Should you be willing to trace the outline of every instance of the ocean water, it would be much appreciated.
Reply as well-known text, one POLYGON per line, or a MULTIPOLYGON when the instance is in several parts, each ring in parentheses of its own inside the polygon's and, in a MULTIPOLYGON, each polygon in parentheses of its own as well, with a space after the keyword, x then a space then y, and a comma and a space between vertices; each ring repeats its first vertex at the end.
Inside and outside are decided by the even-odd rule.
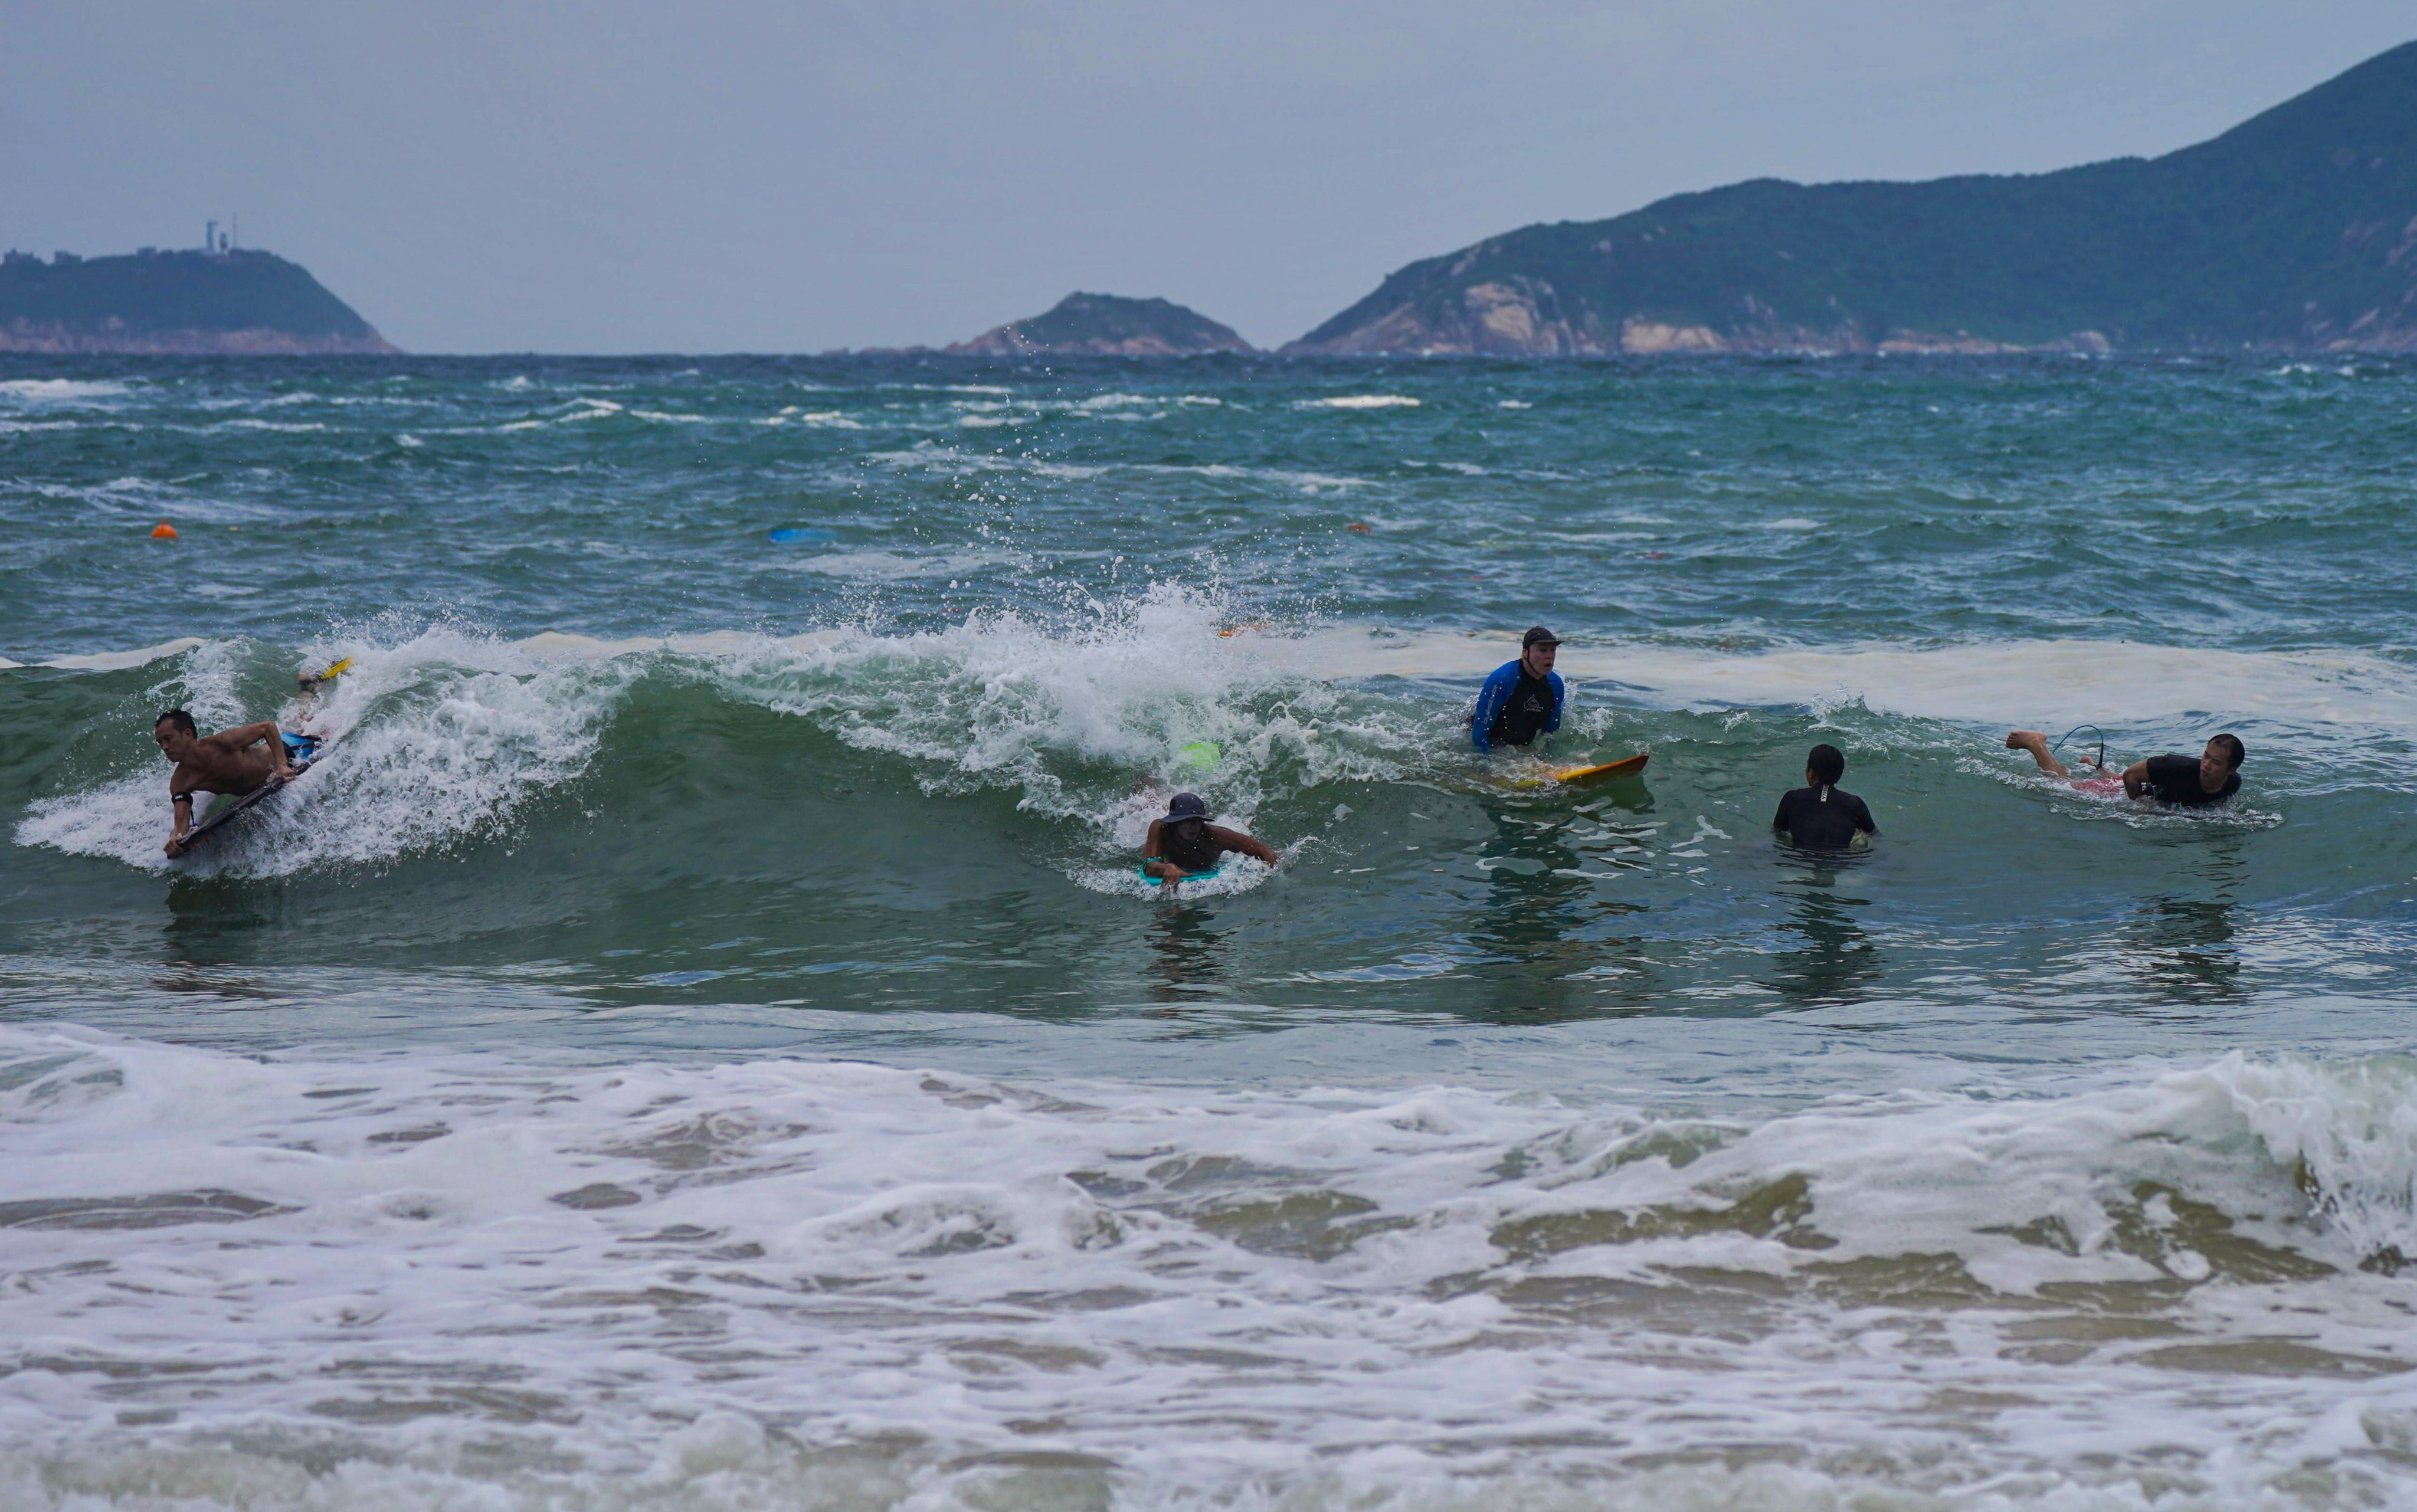
POLYGON ((2356 1508, 2417 1504, 2417 363, 2243 358, 982 365, 937 359, 0 360, 0 1504, 12 1509, 974 1509, 2356 1508), (175 704, 213 725, 283 714, 331 738, 321 763, 202 854, 171 865, 152 714, 175 704), (1651 754, 1643 781, 1572 791, 1467 750, 1460 714, 1531 622, 1558 629, 1573 700, 1553 762, 1651 754), (2133 759, 2236 731, 2250 750, 2240 797, 2215 813, 2159 813, 2041 779, 2002 734, 2087 725, 2068 745, 2133 759), (1179 784, 1283 853, 1160 900, 1132 872, 1144 826, 1179 784), (1842 858, 1776 845, 1768 819, 1816 741, 1839 745, 1883 836, 1842 858), (306 709, 295 677, 344 657, 352 668, 306 709))

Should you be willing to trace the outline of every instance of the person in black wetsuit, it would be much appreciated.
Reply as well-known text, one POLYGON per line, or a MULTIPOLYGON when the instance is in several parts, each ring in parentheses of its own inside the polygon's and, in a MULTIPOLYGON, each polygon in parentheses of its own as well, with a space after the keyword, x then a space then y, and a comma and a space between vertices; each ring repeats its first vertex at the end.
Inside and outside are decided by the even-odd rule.
POLYGON ((1144 845, 1142 870, 1171 888, 1189 876, 1214 870, 1226 852, 1239 852, 1273 869, 1281 859, 1272 848, 1244 833, 1208 823, 1204 800, 1186 791, 1173 794, 1166 816, 1151 822, 1144 845))
POLYGON ((1786 794, 1781 800, 1771 826, 1800 847, 1810 849, 1847 849, 1862 834, 1877 838, 1877 828, 1863 800, 1834 786, 1846 768, 1842 751, 1825 742, 1811 748, 1805 771, 1807 786, 1786 794))
MULTIPOLYGON (((2211 737, 2198 759, 2169 753, 2138 761, 2119 774, 2126 795, 2182 807, 2212 806, 2231 797, 2240 788, 2239 769, 2245 759, 2245 748, 2236 735, 2226 732, 2211 737)), ((2056 777, 2083 781, 2054 756, 2043 733, 2018 730, 2007 734, 2006 747, 2029 752, 2044 772, 2056 777)), ((2103 766, 2095 769, 2100 779, 2115 776, 2103 766)))

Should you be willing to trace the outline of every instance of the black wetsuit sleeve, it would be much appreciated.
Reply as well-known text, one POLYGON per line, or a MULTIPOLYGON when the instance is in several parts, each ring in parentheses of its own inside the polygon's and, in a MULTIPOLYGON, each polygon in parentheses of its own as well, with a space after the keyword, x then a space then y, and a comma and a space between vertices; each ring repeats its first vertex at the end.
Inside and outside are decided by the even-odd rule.
POLYGON ((1792 810, 1799 794, 1795 790, 1783 794, 1771 825, 1776 831, 1787 831, 1792 829, 1792 810))
POLYGON ((2188 806, 2197 806, 2215 802, 2220 795, 2205 794, 2199 783, 2199 764, 2197 758, 2170 753, 2148 759, 2144 788, 2149 795, 2166 803, 2188 806))
POLYGON ((1865 802, 1858 797, 1853 800, 1852 813, 1856 829, 1877 837, 1878 829, 1865 802))

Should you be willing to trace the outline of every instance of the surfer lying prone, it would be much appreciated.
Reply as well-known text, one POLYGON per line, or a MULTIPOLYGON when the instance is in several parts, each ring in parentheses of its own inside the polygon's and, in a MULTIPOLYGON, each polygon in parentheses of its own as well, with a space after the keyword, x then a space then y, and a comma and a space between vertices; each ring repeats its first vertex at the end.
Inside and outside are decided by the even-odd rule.
POLYGON ((1251 856, 1272 869, 1280 860, 1273 848, 1241 832, 1208 823, 1205 802, 1195 794, 1186 792, 1173 794, 1166 815, 1151 822, 1143 850, 1142 872, 1170 886, 1215 869, 1227 851, 1251 856))
POLYGON ((180 708, 163 712, 155 722, 154 738, 163 755, 175 764, 169 788, 173 817, 172 832, 163 851, 170 857, 177 856, 192 825, 195 792, 238 796, 254 792, 272 779, 289 779, 297 774, 288 756, 287 744, 276 720, 265 720, 228 729, 206 736, 200 735, 190 713, 180 708))
POLYGON ((2245 758, 2244 746, 2229 732, 2212 736, 2197 758, 2169 753, 2145 759, 2117 772, 2104 764, 2082 762, 2086 775, 2078 775, 2056 758, 2043 732, 2016 730, 2005 736, 2006 748, 2029 751, 2044 773, 2095 790, 2109 791, 2119 779, 2127 797, 2151 799, 2169 805, 2195 807, 2217 804, 2232 796, 2240 787, 2239 769, 2245 758))

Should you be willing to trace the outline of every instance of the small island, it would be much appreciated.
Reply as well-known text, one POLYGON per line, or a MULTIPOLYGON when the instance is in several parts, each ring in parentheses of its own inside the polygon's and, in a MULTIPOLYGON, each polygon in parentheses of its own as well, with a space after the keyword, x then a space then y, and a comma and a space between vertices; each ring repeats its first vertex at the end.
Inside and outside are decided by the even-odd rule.
POLYGON ((1218 353, 1253 354, 1256 350, 1231 328, 1163 298, 1136 298, 1076 292, 1046 313, 1004 325, 945 349, 950 355, 1007 356, 1050 355, 1166 356, 1218 353))
POLYGON ((0 256, 0 352, 174 355, 393 355, 398 352, 372 326, 299 265, 268 252, 220 244, 206 249, 159 250, 84 258, 62 250, 49 260, 13 249, 0 256))

